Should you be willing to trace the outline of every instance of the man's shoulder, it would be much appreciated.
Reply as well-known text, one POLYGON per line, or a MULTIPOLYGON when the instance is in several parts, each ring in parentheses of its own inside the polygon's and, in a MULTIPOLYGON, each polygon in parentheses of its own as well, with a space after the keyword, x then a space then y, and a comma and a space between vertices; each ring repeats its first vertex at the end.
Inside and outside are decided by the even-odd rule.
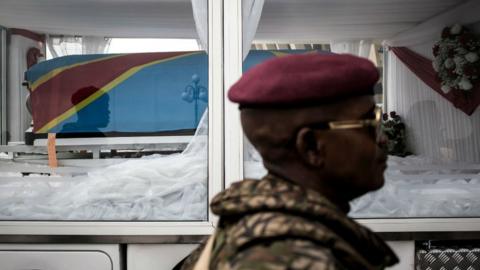
POLYGON ((270 212, 261 212, 245 216, 233 224, 226 227, 224 231, 227 244, 237 249, 241 249, 244 245, 249 245, 253 242, 271 241, 273 239, 282 239, 290 237, 296 239, 307 239, 321 244, 330 240, 335 235, 329 228, 320 222, 316 222, 307 217, 291 214, 287 212, 275 211, 270 212))
MULTIPOLYGON (((343 269, 332 254, 330 249, 306 239, 294 239, 289 238, 283 239, 272 239, 268 242, 262 242, 252 243, 237 250, 233 253, 228 254, 230 248, 223 245, 221 233, 216 236, 216 242, 210 263, 210 269, 228 269, 232 270, 237 269, 249 269, 254 270, 258 269, 267 270, 273 269, 278 270, 288 269, 309 270, 338 270, 343 269)), ((187 269, 192 270, 204 246, 202 245, 186 259, 181 268, 183 270, 187 269)))
POLYGON ((306 239, 277 239, 269 242, 261 242, 246 246, 236 252, 229 257, 216 257, 213 262, 213 266, 217 269, 276 269, 280 270, 285 269, 316 269, 321 270, 340 269, 337 262, 329 249, 325 247, 306 239))
POLYGON ((231 224, 225 222, 227 226, 217 231, 213 252, 213 264, 218 269, 334 269, 334 257, 326 246, 329 239, 327 229, 321 224, 312 221, 303 217, 275 211, 277 212, 263 212, 247 215, 231 224))

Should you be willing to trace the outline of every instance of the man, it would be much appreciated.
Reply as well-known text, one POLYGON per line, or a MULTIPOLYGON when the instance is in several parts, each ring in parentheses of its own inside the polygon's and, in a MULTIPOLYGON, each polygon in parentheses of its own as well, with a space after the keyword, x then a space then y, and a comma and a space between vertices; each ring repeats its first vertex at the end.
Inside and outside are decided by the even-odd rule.
MULTIPOLYGON (((346 216, 351 200, 381 187, 384 183, 383 173, 386 167, 386 157, 381 148, 382 138, 379 130, 380 114, 373 101, 373 86, 379 78, 375 66, 367 60, 349 55, 319 54, 306 54, 281 57, 263 63, 248 71, 229 91, 229 99, 240 104, 242 126, 245 134, 262 156, 269 175, 260 180, 245 180, 236 183, 216 196, 211 203, 212 212, 220 217, 217 229, 207 256, 210 269, 383 269, 398 262, 396 256, 378 236, 346 216)), ((188 258, 182 269, 192 269, 203 249, 203 245, 188 258)))

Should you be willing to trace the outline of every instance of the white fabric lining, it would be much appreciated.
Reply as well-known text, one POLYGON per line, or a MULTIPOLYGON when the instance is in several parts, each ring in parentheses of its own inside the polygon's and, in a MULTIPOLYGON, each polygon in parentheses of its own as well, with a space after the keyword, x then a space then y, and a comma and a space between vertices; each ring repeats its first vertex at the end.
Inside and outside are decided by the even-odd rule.
POLYGON ((9 174, 3 175, 9 181, 0 181, 0 220, 7 220, 147 220, 165 221, 176 220, 207 220, 207 192, 208 114, 204 113, 193 139, 182 153, 169 155, 156 155, 136 160, 131 160, 110 166, 87 175, 70 178, 65 178, 63 182, 54 177, 49 177, 44 181, 38 181, 38 177, 17 177, 15 182, 14 175, 9 174))

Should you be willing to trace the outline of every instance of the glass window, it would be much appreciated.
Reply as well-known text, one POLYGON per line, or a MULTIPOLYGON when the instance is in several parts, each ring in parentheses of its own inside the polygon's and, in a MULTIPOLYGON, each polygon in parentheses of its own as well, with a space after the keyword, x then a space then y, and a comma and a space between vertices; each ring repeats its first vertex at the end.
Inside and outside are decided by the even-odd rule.
MULTIPOLYGON (((195 16, 190 1, 169 1, 106 5, 97 1, 66 6, 54 21, 47 18, 45 9, 33 4, 26 9, 31 18, 43 22, 30 29, 10 30, 9 93, 8 106, 13 109, 8 112, 10 137, 7 143, 12 154, 1 154, 0 165, 0 220, 157 221, 204 221, 208 219, 208 101, 209 69, 207 52, 198 44, 207 44, 207 36, 197 36, 196 22, 206 27, 207 17, 195 16), (25 65, 25 54, 38 52, 34 61, 25 65), (96 13, 114 10, 117 15, 94 17, 96 13), (143 14, 134 24, 129 18, 143 14), (78 14, 83 10, 92 10, 87 14, 78 14), (13 111, 22 111, 21 117, 13 111)), ((13 16, 3 20, 13 28, 22 25, 19 17, 13 16)), ((10 4, 3 6, 11 14, 17 14, 22 5, 10 4)), ((49 7, 50 17, 59 9, 49 7)))
MULTIPOLYGON (((376 103, 385 109, 383 131, 389 139, 387 146, 389 154, 385 176, 386 181, 383 189, 368 194, 352 202, 351 216, 358 218, 462 217, 480 217, 479 203, 480 193, 480 116, 478 108, 470 115, 460 111, 416 77, 388 47, 383 47, 382 42, 408 30, 415 31, 415 25, 427 21, 434 15, 452 10, 459 1, 451 1, 443 7, 424 3, 424 13, 409 17, 418 6, 404 5, 401 9, 390 3, 362 2, 349 1, 332 4, 308 1, 286 1, 266 0, 260 8, 261 16, 257 27, 244 28, 244 36, 249 37, 248 31, 255 31, 249 53, 244 62, 244 71, 265 59, 293 53, 304 53, 311 50, 324 51, 330 53, 347 53, 367 58, 377 66, 381 76, 374 89, 376 103), (407 17, 414 20, 407 24, 403 23, 407 17)), ((248 178, 261 178, 266 172, 262 162, 262 158, 249 142, 244 139, 244 176, 248 178)), ((432 40, 412 41, 411 50, 432 59, 431 49, 440 36, 441 28, 432 40)), ((477 24, 470 29, 479 29, 477 24)))

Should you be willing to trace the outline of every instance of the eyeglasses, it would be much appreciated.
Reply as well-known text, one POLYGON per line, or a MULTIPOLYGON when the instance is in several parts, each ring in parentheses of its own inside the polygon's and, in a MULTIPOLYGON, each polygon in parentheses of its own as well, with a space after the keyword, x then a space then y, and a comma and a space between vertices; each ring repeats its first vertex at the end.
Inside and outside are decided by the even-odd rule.
POLYGON ((310 127, 318 129, 329 129, 333 130, 342 129, 353 129, 369 127, 374 128, 376 140, 378 142, 381 136, 381 125, 382 109, 377 106, 374 110, 375 119, 367 119, 349 120, 333 121, 321 123, 317 123, 309 126, 310 127))

